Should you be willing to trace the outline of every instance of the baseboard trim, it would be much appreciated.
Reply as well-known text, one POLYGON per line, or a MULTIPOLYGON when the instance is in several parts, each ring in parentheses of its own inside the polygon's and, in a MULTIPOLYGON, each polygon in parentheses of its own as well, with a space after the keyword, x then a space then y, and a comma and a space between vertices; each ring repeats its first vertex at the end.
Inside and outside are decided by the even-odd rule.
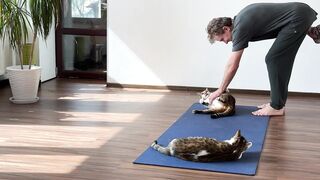
MULTIPOLYGON (((151 89, 170 90, 189 91, 195 91, 197 92, 202 91, 207 87, 200 87, 180 86, 167 86, 147 85, 143 85, 127 84, 111 83, 107 83, 106 87, 123 88, 128 88, 147 89, 151 89)), ((242 93, 260 95, 269 95, 270 93, 269 91, 263 90, 258 90, 240 89, 229 89, 231 92, 236 93, 242 93)), ((299 92, 290 92, 289 91, 288 96, 302 96, 315 97, 319 97, 320 93, 299 92)), ((218 88, 207 88, 211 91, 213 91, 217 89, 218 88)))
MULTIPOLYGON (((129 88, 146 89, 151 89, 168 90, 173 90, 190 91, 200 91, 206 88, 201 87, 197 87, 179 86, 167 86, 149 85, 143 85, 127 84, 111 83, 107 83, 107 87, 122 88, 129 88)), ((214 90, 214 88, 209 88, 209 90, 214 90)))

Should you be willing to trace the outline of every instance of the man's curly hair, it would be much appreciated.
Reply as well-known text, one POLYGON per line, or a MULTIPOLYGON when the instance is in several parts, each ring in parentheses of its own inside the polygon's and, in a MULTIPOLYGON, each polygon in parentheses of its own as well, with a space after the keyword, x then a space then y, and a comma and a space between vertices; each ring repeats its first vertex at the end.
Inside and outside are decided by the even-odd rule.
POLYGON ((209 23, 206 30, 208 34, 208 39, 211 44, 215 42, 214 37, 214 36, 219 35, 224 33, 223 27, 226 26, 232 27, 232 18, 228 17, 219 17, 217 18, 213 18, 209 23))

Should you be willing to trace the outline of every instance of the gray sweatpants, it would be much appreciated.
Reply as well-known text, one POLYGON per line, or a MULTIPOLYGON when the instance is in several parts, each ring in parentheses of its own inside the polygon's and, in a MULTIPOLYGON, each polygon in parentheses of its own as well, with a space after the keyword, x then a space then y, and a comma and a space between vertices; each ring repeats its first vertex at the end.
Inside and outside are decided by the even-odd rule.
POLYGON ((294 17, 292 21, 284 27, 282 29, 277 36, 276 39, 268 53, 265 60, 266 61, 270 84, 271 92, 271 100, 270 105, 275 109, 280 109, 285 106, 287 98, 288 92, 288 87, 291 74, 295 58, 299 48, 305 37, 309 28, 316 19, 317 14, 314 10, 309 7, 302 7, 296 17, 294 17))

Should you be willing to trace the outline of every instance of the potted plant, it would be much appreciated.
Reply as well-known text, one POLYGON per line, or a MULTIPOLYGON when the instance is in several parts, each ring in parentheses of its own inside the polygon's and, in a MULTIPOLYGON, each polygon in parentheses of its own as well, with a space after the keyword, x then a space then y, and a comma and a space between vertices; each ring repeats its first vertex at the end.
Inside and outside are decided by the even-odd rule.
POLYGON ((17 54, 20 64, 19 66, 11 66, 6 68, 13 96, 10 101, 21 104, 37 102, 40 99, 37 96, 38 87, 40 79, 40 67, 32 65, 33 53, 36 40, 38 35, 46 40, 51 28, 53 22, 56 28, 60 18, 61 8, 61 0, 0 0, 0 38, 4 39, 8 39, 10 46, 17 54), (30 56, 28 61, 28 65, 23 65, 23 57, 22 53, 23 47, 29 35, 30 29, 32 32, 32 44, 30 56))

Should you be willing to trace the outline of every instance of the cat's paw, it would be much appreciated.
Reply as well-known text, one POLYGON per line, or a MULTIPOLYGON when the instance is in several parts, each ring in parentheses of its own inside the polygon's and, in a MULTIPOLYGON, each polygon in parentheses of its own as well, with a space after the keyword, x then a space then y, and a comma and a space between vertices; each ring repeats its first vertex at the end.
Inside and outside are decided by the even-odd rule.
POLYGON ((220 117, 221 116, 219 116, 216 114, 212 114, 209 116, 213 119, 216 119, 220 117))
POLYGON ((192 113, 195 114, 199 114, 199 110, 193 110, 192 113))
POLYGON ((158 144, 157 140, 156 140, 151 144, 151 148, 152 147, 158 144))

